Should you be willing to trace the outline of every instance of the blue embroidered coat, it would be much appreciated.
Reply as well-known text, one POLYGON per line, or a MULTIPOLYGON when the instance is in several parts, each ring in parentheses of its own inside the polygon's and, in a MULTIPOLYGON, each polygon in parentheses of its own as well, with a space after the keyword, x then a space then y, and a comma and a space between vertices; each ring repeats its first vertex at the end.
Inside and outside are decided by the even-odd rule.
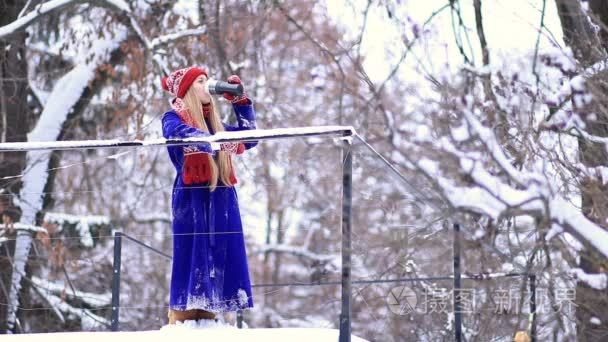
MULTIPOLYGON (((181 175, 184 157, 184 150, 189 146, 168 146, 168 153, 177 173, 174 183, 172 197, 173 260, 170 293, 170 309, 177 310, 200 309, 217 313, 253 307, 253 301, 242 225, 236 188, 225 186, 219 179, 216 188, 212 193, 205 183, 188 185, 184 185, 181 175)), ((163 114, 162 121, 163 134, 165 138, 183 138, 210 135, 183 122, 173 109, 163 114)), ((234 103, 233 108, 236 114, 238 126, 223 125, 227 131, 255 129, 255 112, 252 104, 238 105, 234 103)), ((195 144, 199 151, 215 154, 209 144, 195 144)), ((258 142, 245 142, 245 150, 253 148, 258 142)))

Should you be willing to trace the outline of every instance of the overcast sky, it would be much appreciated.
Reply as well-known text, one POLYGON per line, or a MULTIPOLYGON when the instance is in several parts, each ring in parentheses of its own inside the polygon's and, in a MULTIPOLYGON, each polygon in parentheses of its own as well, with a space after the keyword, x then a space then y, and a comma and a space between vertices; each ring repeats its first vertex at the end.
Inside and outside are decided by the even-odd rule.
MULTIPOLYGON (((541 18, 542 0, 486 0, 481 2, 484 28, 492 59, 499 64, 505 57, 521 56, 534 51, 541 18)), ((373 7, 369 15, 362 50, 367 57, 365 65, 373 81, 380 81, 385 78, 403 50, 402 32, 412 37, 410 27, 398 26, 388 16, 385 8, 373 7), (392 57, 386 50, 398 55, 392 57)), ((411 67, 417 62, 416 58, 425 61, 430 65, 443 64, 447 58, 453 68, 463 62, 456 46, 449 9, 443 11, 435 17, 430 26, 431 32, 425 42, 417 44, 415 55, 408 59, 408 65, 401 70, 403 76, 414 77, 411 67)), ((362 23, 366 0, 327 0, 327 8, 332 18, 355 34, 362 23)), ((431 14, 447 4, 448 0, 399 0, 401 4, 394 9, 395 15, 403 21, 408 16, 415 22, 422 24, 431 14)), ((558 43, 563 46, 561 30, 554 1, 547 1, 544 23, 547 28, 543 33, 541 40, 541 48, 548 46, 551 34, 558 43)), ((469 37, 475 54, 475 61, 478 66, 482 63, 475 23, 473 0, 460 0, 463 19, 468 28, 469 37)))

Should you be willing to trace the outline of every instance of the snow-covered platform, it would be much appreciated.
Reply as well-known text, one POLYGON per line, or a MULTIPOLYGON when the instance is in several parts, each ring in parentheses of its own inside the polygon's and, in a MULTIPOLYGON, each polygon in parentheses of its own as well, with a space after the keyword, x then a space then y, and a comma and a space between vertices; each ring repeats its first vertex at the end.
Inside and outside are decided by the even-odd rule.
MULTIPOLYGON (((250 329, 238 329, 233 327, 219 328, 195 328, 184 326, 165 326, 161 330, 132 332, 76 332, 6 335, 2 337, 2 342, 23 342, 27 341, 46 342, 127 342, 144 341, 148 342, 159 341, 168 342, 187 341, 258 342, 286 341, 291 342, 337 342, 339 337, 339 331, 335 329, 313 328, 272 328, 250 329)), ((369 342, 353 335, 351 339, 352 342, 369 342)))

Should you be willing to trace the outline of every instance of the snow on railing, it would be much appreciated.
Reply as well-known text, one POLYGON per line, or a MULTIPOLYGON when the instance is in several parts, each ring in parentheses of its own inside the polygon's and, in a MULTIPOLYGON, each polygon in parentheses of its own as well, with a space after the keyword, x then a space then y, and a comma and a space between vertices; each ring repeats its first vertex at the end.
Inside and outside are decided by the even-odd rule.
POLYGON ((0 143, 0 152, 17 151, 46 150, 89 149, 104 148, 129 147, 161 146, 170 145, 186 145, 194 143, 216 143, 246 141, 266 140, 298 137, 321 136, 325 135, 334 136, 351 136, 355 135, 355 129, 351 126, 315 126, 311 127, 280 128, 274 129, 261 129, 231 132, 217 132, 211 136, 201 137, 181 138, 183 139, 174 138, 170 139, 160 138, 145 140, 138 140, 124 141, 115 139, 105 140, 58 141, 47 141, 39 142, 35 141, 25 142, 12 142, 0 143))

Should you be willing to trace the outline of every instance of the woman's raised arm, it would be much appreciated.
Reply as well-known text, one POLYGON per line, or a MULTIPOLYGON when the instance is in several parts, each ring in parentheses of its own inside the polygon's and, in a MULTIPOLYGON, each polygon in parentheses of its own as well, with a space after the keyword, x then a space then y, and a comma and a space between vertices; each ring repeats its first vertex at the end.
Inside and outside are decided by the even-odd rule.
MULTIPOLYGON (((163 136, 167 139, 174 139, 194 137, 203 137, 210 136, 210 134, 184 123, 175 112, 171 111, 164 114, 162 118, 162 124, 163 136)), ((195 144, 186 146, 183 148, 191 151, 195 149, 200 152, 206 152, 204 153, 215 154, 210 143, 197 143, 195 144)))

